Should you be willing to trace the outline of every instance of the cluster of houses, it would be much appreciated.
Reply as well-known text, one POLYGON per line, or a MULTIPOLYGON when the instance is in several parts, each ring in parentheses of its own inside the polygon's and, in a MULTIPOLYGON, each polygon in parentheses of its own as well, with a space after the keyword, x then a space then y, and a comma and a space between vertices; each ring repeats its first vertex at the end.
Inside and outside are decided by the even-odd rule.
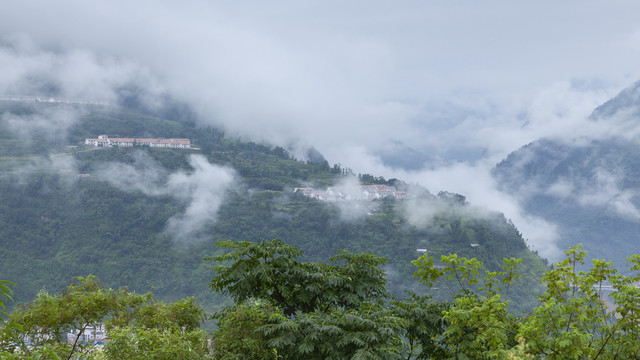
POLYGON ((190 139, 167 139, 145 138, 110 138, 106 135, 101 135, 96 139, 85 139, 85 144, 97 147, 122 147, 147 146, 157 148, 191 149, 190 139))
POLYGON ((86 343, 103 344, 108 340, 106 328, 104 323, 100 323, 93 325, 88 326, 82 331, 75 329, 70 331, 66 334, 68 343, 76 343, 76 342, 85 344, 86 343))
MULTIPOLYGON (((103 344, 108 340, 106 326, 103 322, 87 326, 83 330, 73 329, 66 333, 66 339, 67 343, 71 343, 94 344, 98 345, 103 344)), ((48 334, 38 334, 33 337, 29 336, 23 336, 22 339, 26 344, 32 344, 55 339, 54 335, 48 334)))
POLYGON ((374 200, 388 198, 401 199, 405 199, 407 195, 404 191, 399 191, 393 186, 377 184, 373 185, 362 185, 358 188, 350 187, 342 187, 338 186, 334 187, 328 187, 326 190, 322 191, 309 187, 294 188, 294 193, 299 193, 316 200, 328 202, 333 202, 343 200, 374 200))

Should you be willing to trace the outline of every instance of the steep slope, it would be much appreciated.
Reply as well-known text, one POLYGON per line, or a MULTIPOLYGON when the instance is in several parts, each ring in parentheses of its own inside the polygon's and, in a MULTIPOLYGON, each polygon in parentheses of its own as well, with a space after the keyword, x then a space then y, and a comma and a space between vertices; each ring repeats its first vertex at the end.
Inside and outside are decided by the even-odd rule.
MULTIPOLYGON (((127 286, 138 291, 153 290, 160 298, 171 299, 195 295, 210 309, 222 303, 207 287, 211 265, 203 262, 203 258, 219 251, 214 242, 222 240, 249 240, 278 238, 300 247, 311 261, 325 261, 339 249, 370 252, 390 258, 387 267, 391 291, 400 296, 407 290, 424 291, 412 276, 414 268, 410 261, 418 257, 417 248, 425 248, 437 256, 447 253, 478 257, 495 270, 504 256, 524 258, 523 271, 529 277, 516 296, 523 306, 531 302, 536 280, 546 268, 543 261, 528 250, 520 234, 501 214, 483 213, 464 203, 464 197, 446 193, 434 196, 423 189, 413 189, 398 181, 393 184, 411 193, 411 199, 329 203, 315 200, 292 191, 295 187, 308 186, 323 188, 353 177, 348 170, 330 166, 319 155, 316 162, 294 160, 284 149, 227 138, 217 129, 197 129, 193 123, 160 118, 128 109, 94 106, 59 108, 48 104, 13 105, 4 107, 0 145, 12 151, 3 154, 0 172, 0 273, 18 284, 17 300, 30 300, 41 287, 56 292, 73 277, 93 273, 109 286, 127 286), (84 138, 106 133, 112 136, 190 138, 196 150, 145 148, 96 148, 83 145, 84 138), (53 134, 28 125, 44 116, 56 116, 60 111, 75 116, 64 131, 53 134)), ((363 181, 389 184, 385 179, 366 174, 359 177, 363 181)))
POLYGON ((625 268, 625 257, 640 252, 640 241, 638 237, 640 226, 640 143, 635 131, 640 114, 640 83, 636 83, 594 111, 589 120, 607 129, 609 133, 595 134, 586 139, 541 139, 523 147, 510 155, 496 166, 493 173, 503 190, 519 198, 527 211, 558 225, 560 233, 560 247, 564 248, 583 242, 591 257, 611 259, 621 268, 625 268))

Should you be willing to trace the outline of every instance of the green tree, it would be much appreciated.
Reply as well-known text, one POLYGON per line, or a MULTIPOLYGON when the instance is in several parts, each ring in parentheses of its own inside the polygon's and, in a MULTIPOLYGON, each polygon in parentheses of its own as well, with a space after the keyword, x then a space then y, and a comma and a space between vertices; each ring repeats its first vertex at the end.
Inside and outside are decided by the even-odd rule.
POLYGON ((196 304, 196 298, 186 298, 170 304, 152 301, 134 309, 125 315, 107 321, 109 328, 109 340, 105 343, 104 352, 109 359, 180 359, 191 360, 208 358, 210 354, 209 341, 204 331, 199 328, 205 317, 204 312, 196 304))
POLYGON ((207 259, 220 264, 213 270, 215 274, 210 285, 213 290, 228 294, 238 303, 250 298, 268 300, 282 309, 285 315, 289 316, 299 312, 325 312, 332 308, 356 308, 364 301, 382 303, 389 295, 385 288, 386 281, 384 271, 381 267, 387 260, 370 254, 356 254, 344 251, 330 258, 331 265, 297 260, 304 253, 296 247, 286 244, 277 238, 271 241, 260 240, 256 243, 227 241, 218 243, 219 246, 230 248, 234 251, 207 259))
POLYGON ((558 264, 542 278, 547 290, 540 297, 541 304, 521 325, 518 336, 526 340, 527 352, 535 356, 550 359, 640 359, 640 291, 636 286, 640 278, 637 272, 640 268, 640 256, 634 255, 627 260, 632 264, 631 269, 635 274, 626 276, 619 274, 617 270, 611 267, 612 263, 597 259, 593 260, 593 267, 587 271, 578 270, 583 263, 586 256, 580 245, 567 251, 568 258, 558 264), (612 290, 605 292, 606 287, 612 290), (610 297, 605 295, 610 291, 610 297))
POLYGON ((5 325, 5 319, 7 316, 7 303, 14 301, 12 297, 13 293, 12 287, 16 285, 9 281, 5 280, 0 280, 0 326, 5 325))
POLYGON ((443 265, 435 266, 434 259, 426 255, 413 262, 418 268, 416 274, 422 282, 432 287, 437 280, 445 288, 449 290, 455 302, 443 312, 443 319, 448 324, 442 335, 441 346, 447 350, 443 352, 444 358, 461 359, 492 359, 506 356, 508 350, 515 346, 519 319, 507 310, 507 299, 509 286, 519 277, 515 270, 520 261, 516 259, 504 259, 503 271, 483 271, 483 263, 475 258, 467 259, 452 255, 442 256, 440 260, 443 265))
POLYGON ((18 325, 3 332, 0 341, 1 350, 9 354, 14 358, 29 358, 43 356, 43 349, 64 359, 96 356, 96 345, 83 341, 81 336, 88 327, 105 324, 109 340, 104 348, 107 358, 118 359, 122 358, 121 353, 131 358, 155 358, 158 351, 166 355, 164 342, 171 342, 171 349, 178 355, 186 348, 194 349, 203 359, 206 352, 206 340, 198 325, 204 320, 204 313, 195 304, 195 299, 186 299, 170 304, 154 301, 151 294, 137 294, 123 288, 116 290, 107 288, 94 276, 78 278, 63 290, 61 294, 52 295, 42 290, 33 302, 25 305, 19 305, 9 316, 8 321, 18 325), (76 335, 69 342, 66 335, 70 330, 75 330, 76 335), (123 351, 126 344, 138 344, 129 347, 130 351, 123 351))
POLYGON ((216 314, 218 330, 213 333, 214 349, 214 358, 222 360, 277 359, 277 350, 268 344, 267 336, 257 330, 269 323, 269 319, 277 314, 283 314, 278 309, 269 303, 262 300, 249 299, 243 302, 228 307, 216 314))
POLYGON ((593 259, 592 267, 586 271, 580 270, 586 256, 580 245, 566 251, 568 258, 554 265, 554 269, 546 273, 542 280, 546 290, 538 296, 539 304, 530 314, 518 317, 507 311, 507 289, 518 277, 514 270, 519 261, 505 258, 503 272, 486 272, 481 277, 482 263, 475 259, 459 258, 455 255, 440 257, 444 266, 436 267, 433 258, 424 255, 413 263, 419 268, 416 274, 422 282, 431 286, 438 280, 445 286, 452 280, 460 289, 454 293, 454 302, 451 307, 443 312, 443 320, 448 323, 441 339, 441 346, 448 351, 442 358, 463 359, 527 358, 546 359, 637 359, 640 355, 640 290, 636 286, 640 278, 640 256, 634 255, 630 258, 632 275, 622 275, 607 262, 593 259), (605 289, 611 289, 610 297, 606 296, 605 289))
POLYGON ((270 324, 257 329, 269 338, 268 344, 276 349, 287 359, 404 359, 404 344, 402 339, 404 320, 378 304, 363 302, 359 307, 346 309, 342 308, 330 308, 324 312, 302 313, 295 317, 277 316, 272 317, 270 324))
POLYGON ((447 353, 447 349, 443 345, 441 341, 442 336, 448 325, 442 314, 451 307, 451 303, 434 301, 430 296, 411 293, 407 299, 401 300, 395 300, 390 303, 392 313, 398 317, 404 319, 403 330, 403 339, 405 339, 405 351, 406 359, 426 359, 443 358, 447 353))
MULTIPOLYGON (((224 311, 222 326, 214 338, 224 343, 218 348, 237 349, 244 346, 231 336, 238 331, 232 321, 238 321, 238 308, 255 315, 257 308, 247 310, 250 301, 256 301, 263 306, 269 305, 273 307, 266 317, 254 316, 242 317, 238 324, 245 324, 249 319, 253 344, 268 344, 268 349, 275 349, 277 355, 287 359, 342 359, 403 358, 402 327, 405 321, 383 305, 389 296, 385 288, 384 272, 381 267, 385 259, 368 254, 355 254, 343 251, 330 259, 330 264, 300 262, 297 258, 303 255, 300 250, 277 239, 271 241, 247 242, 223 242, 218 244, 234 250, 226 254, 209 258, 220 264, 214 270, 216 275, 211 282, 212 289, 231 295, 238 304, 235 309, 224 311)), ((274 353, 270 350, 262 353, 261 358, 272 358, 274 353)), ((235 358, 224 354, 222 358, 235 358)))

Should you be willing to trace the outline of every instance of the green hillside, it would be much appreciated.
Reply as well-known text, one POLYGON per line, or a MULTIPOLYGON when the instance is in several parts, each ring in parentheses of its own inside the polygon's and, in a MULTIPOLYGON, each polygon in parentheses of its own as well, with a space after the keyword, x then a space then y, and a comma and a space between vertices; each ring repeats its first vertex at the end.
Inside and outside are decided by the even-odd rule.
POLYGON ((527 211, 558 225, 560 234, 559 243, 564 249, 582 242, 589 255, 612 260, 618 268, 625 268, 626 257, 639 251, 637 237, 640 226, 634 207, 640 206, 640 199, 637 194, 640 176, 640 147, 634 142, 619 138, 613 138, 605 140, 589 142, 578 146, 560 141, 547 139, 539 140, 511 154, 495 168, 494 175, 505 191, 521 198, 527 211))
POLYGON ((214 243, 222 240, 249 241, 278 238, 301 249, 308 261, 325 261, 339 249, 371 253, 388 258, 387 270, 390 292, 403 297, 405 290, 426 291, 412 276, 415 268, 410 262, 420 255, 415 249, 424 248, 436 256, 452 253, 481 259, 490 270, 500 266, 504 257, 523 258, 522 272, 527 275, 515 297, 523 309, 533 301, 532 293, 537 291, 539 276, 547 269, 544 262, 527 248, 517 229, 500 214, 488 214, 477 211, 456 194, 443 193, 436 196, 423 189, 415 189, 400 181, 362 174, 358 177, 364 184, 381 183, 394 185, 410 194, 407 200, 381 200, 349 204, 360 216, 346 216, 342 205, 313 200, 293 191, 294 187, 311 186, 322 189, 355 175, 316 156, 314 162, 296 160, 284 149, 226 137, 222 131, 210 128, 199 128, 191 121, 165 119, 123 108, 81 107, 40 104, 4 104, 0 133, 0 278, 14 281, 19 286, 14 297, 18 302, 31 300, 41 288, 59 292, 74 277, 95 274, 109 287, 127 286, 137 291, 152 290, 160 299, 173 300, 195 295, 211 311, 224 302, 208 288, 212 265, 202 259, 222 252, 214 243), (177 214, 188 215, 190 203, 160 188, 177 173, 187 177, 196 173, 190 155, 204 156, 208 163, 234 170, 234 179, 214 217, 190 237, 177 239, 165 230, 177 214), (198 150, 156 149, 146 147, 124 148, 95 148, 84 145, 84 138, 94 138, 100 134, 127 137, 188 138, 198 150), (38 116, 55 116, 62 111, 78 118, 59 136, 26 126, 38 116), (127 184, 128 188, 112 179, 128 177, 111 168, 134 170, 143 183, 127 184), (156 193, 140 187, 157 186, 156 193), (31 130, 25 134, 16 124, 31 130))

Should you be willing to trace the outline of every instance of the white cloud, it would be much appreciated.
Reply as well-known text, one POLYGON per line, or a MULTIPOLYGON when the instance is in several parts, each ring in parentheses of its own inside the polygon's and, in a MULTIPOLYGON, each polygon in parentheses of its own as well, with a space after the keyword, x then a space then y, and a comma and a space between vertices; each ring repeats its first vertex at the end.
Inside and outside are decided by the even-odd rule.
POLYGON ((421 183, 433 191, 448 190, 463 193, 473 203, 506 213, 532 242, 552 255, 553 227, 541 225, 522 212, 517 200, 498 192, 488 170, 511 151, 542 136, 563 137, 570 135, 590 138, 613 133, 637 134, 635 123, 623 122, 613 130, 607 124, 586 122, 586 117, 593 107, 640 77, 637 16, 640 6, 637 2, 618 0, 611 2, 583 1, 518 3, 502 0, 479 4, 411 1, 401 3, 324 1, 267 3, 263 2, 149 1, 101 0, 89 3, 65 1, 15 1, 0 14, 0 34, 12 34, 0 48, 0 92, 29 95, 51 85, 63 96, 115 100, 114 89, 136 83, 152 94, 167 93, 194 106, 204 123, 224 126, 230 135, 243 135, 259 141, 315 147, 330 161, 355 170, 421 183), (415 151, 420 171, 404 171, 383 160, 388 151, 415 151))
POLYGON ((227 192, 234 186, 235 172, 231 169, 211 164, 202 156, 192 155, 190 159, 190 165, 195 169, 191 172, 185 172, 181 171, 170 175, 167 182, 167 189, 171 195, 187 203, 184 213, 176 215, 169 219, 166 228, 166 232, 179 242, 184 243, 195 242, 207 237, 202 231, 216 220, 218 210, 224 202, 227 192))
POLYGON ((373 202, 361 199, 362 197, 362 192, 361 185, 356 177, 348 176, 341 180, 336 186, 339 188, 339 192, 344 196, 344 200, 339 200, 333 203, 339 210, 341 220, 346 221, 355 221, 364 218, 370 211, 369 206, 373 206, 373 202))
POLYGON ((73 100, 95 100, 114 103, 118 100, 118 90, 124 87, 135 85, 145 89, 149 93, 157 96, 164 90, 145 67, 128 60, 111 56, 100 56, 93 50, 77 48, 65 48, 54 51, 43 48, 29 36, 23 34, 17 35, 13 34, 0 38, 0 69, 8 69, 0 72, 0 95, 17 96, 50 96, 73 100))
POLYGON ((209 163, 203 155, 191 155, 189 161, 193 171, 185 171, 181 170, 170 174, 145 154, 139 151, 135 157, 133 165, 118 163, 107 164, 96 174, 124 191, 134 192, 138 191, 151 196, 170 196, 186 205, 184 212, 172 216, 166 224, 165 231, 176 243, 184 244, 195 243, 207 238, 206 229, 216 221, 219 208, 224 202, 227 193, 235 184, 236 175, 232 169, 209 163))
MULTIPOLYGON (((538 2, 524 5, 499 0, 485 5, 412 2, 398 4, 376 1, 363 5, 332 1, 301 4, 289 1, 276 4, 253 2, 244 4, 191 1, 176 3, 165 1, 99 1, 90 5, 67 1, 57 2, 32 1, 13 4, 1 15, 0 29, 4 34, 21 32, 52 50, 74 53, 67 61, 81 63, 62 72, 74 84, 87 72, 86 84, 109 83, 112 78, 129 77, 132 67, 143 66, 156 74, 170 92, 198 107, 205 120, 224 125, 229 131, 283 144, 295 141, 315 146, 333 162, 341 161, 335 145, 364 146, 376 152, 389 138, 403 141, 415 149, 424 140, 472 141, 475 145, 502 152, 522 144, 522 139, 535 137, 534 133, 559 127, 543 122, 526 137, 516 131, 522 122, 510 123, 510 116, 519 112, 511 104, 525 105, 539 90, 569 79, 604 79, 616 88, 635 80, 638 52, 629 54, 628 44, 639 30, 632 11, 638 5, 624 1, 598 4, 538 2), (439 123, 459 120, 441 118, 420 129, 415 124, 428 119, 432 105, 448 102, 472 112, 454 131, 429 136, 439 123), (112 69, 110 62, 117 62, 119 71, 105 71, 87 66, 87 59, 100 61, 111 58, 104 67, 112 69), (506 131, 493 132, 496 119, 506 131), (615 11, 622 6, 629 11, 615 11), (490 134, 493 141, 483 140, 490 134)), ((109 97, 93 87, 75 84, 89 95, 109 97)), ((565 109, 549 107, 554 116, 573 109, 568 102, 565 109)), ((563 96, 561 88, 552 96, 563 96)))
POLYGON ((0 123, 4 124, 6 129, 19 139, 23 141, 41 141, 46 140, 50 141, 66 139, 67 131, 77 120, 77 113, 71 109, 61 108, 45 108, 38 112, 27 114, 22 114, 6 113, 0 114, 0 123))
POLYGON ((543 257, 556 261, 562 254, 561 250, 557 247, 558 231, 556 225, 545 220, 526 213, 520 204, 520 199, 508 195, 498 190, 495 181, 490 173, 492 167, 490 163, 479 162, 476 166, 460 163, 451 166, 430 170, 402 174, 402 178, 420 183, 424 185, 433 192, 444 191, 455 192, 466 196, 467 200, 476 208, 482 208, 503 213, 508 218, 512 220, 532 249, 537 251, 543 257))
POLYGON ((565 178, 561 178, 546 189, 545 193, 555 197, 562 198, 568 198, 572 196, 575 189, 575 185, 570 180, 565 178))

